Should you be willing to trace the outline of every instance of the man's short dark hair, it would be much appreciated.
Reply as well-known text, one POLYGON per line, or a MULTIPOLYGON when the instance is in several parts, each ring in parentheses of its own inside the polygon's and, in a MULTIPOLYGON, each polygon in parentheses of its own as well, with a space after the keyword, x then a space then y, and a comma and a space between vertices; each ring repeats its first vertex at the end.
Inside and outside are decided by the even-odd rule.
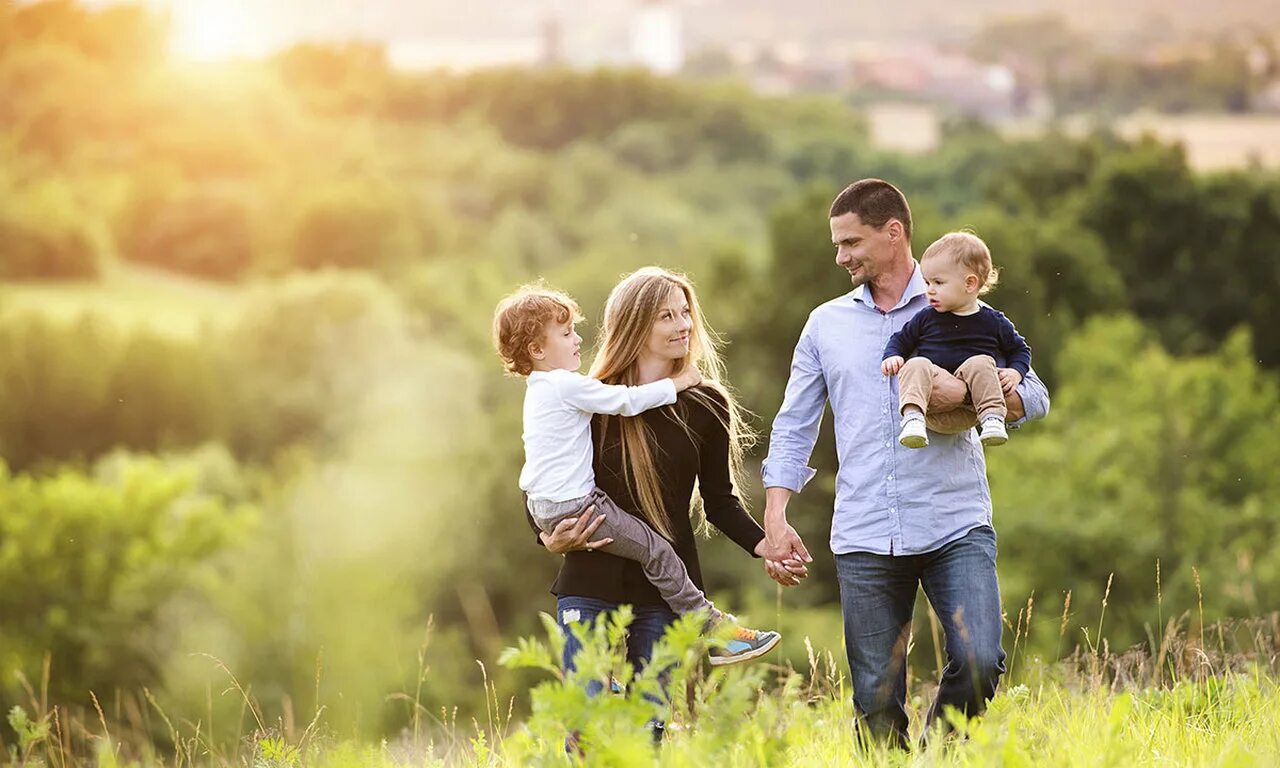
POLYGON ((880 230, 891 219, 897 219, 901 222, 906 238, 910 242, 912 231, 911 213, 904 195, 894 185, 879 179, 870 178, 860 180, 849 185, 833 201, 828 218, 834 218, 849 213, 857 214, 862 223, 880 230))

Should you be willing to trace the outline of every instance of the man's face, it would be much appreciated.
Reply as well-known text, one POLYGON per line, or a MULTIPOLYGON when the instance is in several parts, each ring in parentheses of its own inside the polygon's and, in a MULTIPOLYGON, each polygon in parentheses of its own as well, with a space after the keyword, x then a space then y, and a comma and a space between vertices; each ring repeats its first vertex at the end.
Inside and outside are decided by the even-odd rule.
POLYGON ((892 219, 879 229, 864 224, 856 213, 850 212, 830 219, 832 241, 836 248, 836 263, 849 272, 852 285, 856 287, 869 282, 891 266, 894 256, 892 244, 894 236, 901 226, 896 219, 892 219))

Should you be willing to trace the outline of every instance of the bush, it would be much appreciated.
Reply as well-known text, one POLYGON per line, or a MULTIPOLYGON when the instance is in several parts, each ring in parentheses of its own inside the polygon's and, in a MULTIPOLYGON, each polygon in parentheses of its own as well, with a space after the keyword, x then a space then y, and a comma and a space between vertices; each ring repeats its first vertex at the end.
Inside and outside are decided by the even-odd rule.
POLYGON ((39 680, 46 652, 52 660, 52 701, 84 705, 91 690, 104 700, 116 690, 132 691, 156 683, 159 663, 167 651, 161 609, 174 598, 200 586, 200 575, 247 530, 253 514, 249 507, 228 508, 219 498, 192 491, 193 475, 162 466, 157 460, 125 460, 117 462, 111 477, 93 477, 68 468, 44 477, 13 473, 0 461, 0 602, 0 659, 4 683, 0 693, 5 711, 19 700, 14 672, 21 672, 28 680, 39 680))
POLYGON ((234 280, 245 274, 254 264, 255 246, 248 204, 243 197, 230 189, 210 186, 182 193, 162 190, 154 187, 143 187, 136 192, 123 236, 126 257, 132 260, 199 277, 222 280, 234 280))
POLYGON ((417 244, 408 209, 387 190, 355 184, 347 185, 336 184, 320 190, 302 203, 289 246, 291 265, 304 269, 318 269, 328 267, 364 269, 388 269, 413 257, 417 244))
POLYGON ((76 279, 97 277, 100 272, 99 250, 85 213, 75 201, 69 188, 55 180, 24 191, 0 191, 0 279, 76 279))

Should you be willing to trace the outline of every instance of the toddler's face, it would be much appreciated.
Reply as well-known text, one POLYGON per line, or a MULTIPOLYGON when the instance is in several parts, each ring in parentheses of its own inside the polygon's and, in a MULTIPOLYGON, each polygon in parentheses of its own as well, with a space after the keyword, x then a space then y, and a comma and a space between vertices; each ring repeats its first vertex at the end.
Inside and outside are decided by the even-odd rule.
POLYGON ((927 259, 920 266, 927 285, 927 297, 931 306, 937 311, 948 312, 970 309, 977 303, 978 280, 977 276, 966 272, 963 266, 944 256, 927 259))
POLYGON ((581 367, 580 351, 582 339, 574 327, 574 322, 552 323, 547 327, 542 345, 545 356, 541 362, 545 368, 552 370, 560 369, 576 371, 581 367))

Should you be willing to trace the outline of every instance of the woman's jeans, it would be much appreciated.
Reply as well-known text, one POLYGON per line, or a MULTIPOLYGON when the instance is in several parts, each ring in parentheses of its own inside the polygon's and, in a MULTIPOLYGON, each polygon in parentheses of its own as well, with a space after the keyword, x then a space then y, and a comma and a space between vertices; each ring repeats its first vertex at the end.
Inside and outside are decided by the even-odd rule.
MULTIPOLYGON (((627 661, 638 669, 645 665, 650 657, 654 645, 678 617, 670 608, 664 605, 651 606, 633 606, 634 617, 628 628, 626 643, 627 661)), ((622 604, 595 598, 572 596, 562 596, 557 599, 556 621, 566 636, 563 658, 563 666, 566 672, 575 671, 574 658, 581 648, 580 643, 570 630, 570 625, 576 622, 593 624, 598 617, 618 609, 622 604)), ((589 695, 598 695, 603 689, 603 682, 593 679, 586 685, 589 695)), ((664 722, 655 719, 651 724, 654 734, 655 741, 661 739, 664 722)), ((659 705, 665 703, 651 696, 645 697, 659 705)))

